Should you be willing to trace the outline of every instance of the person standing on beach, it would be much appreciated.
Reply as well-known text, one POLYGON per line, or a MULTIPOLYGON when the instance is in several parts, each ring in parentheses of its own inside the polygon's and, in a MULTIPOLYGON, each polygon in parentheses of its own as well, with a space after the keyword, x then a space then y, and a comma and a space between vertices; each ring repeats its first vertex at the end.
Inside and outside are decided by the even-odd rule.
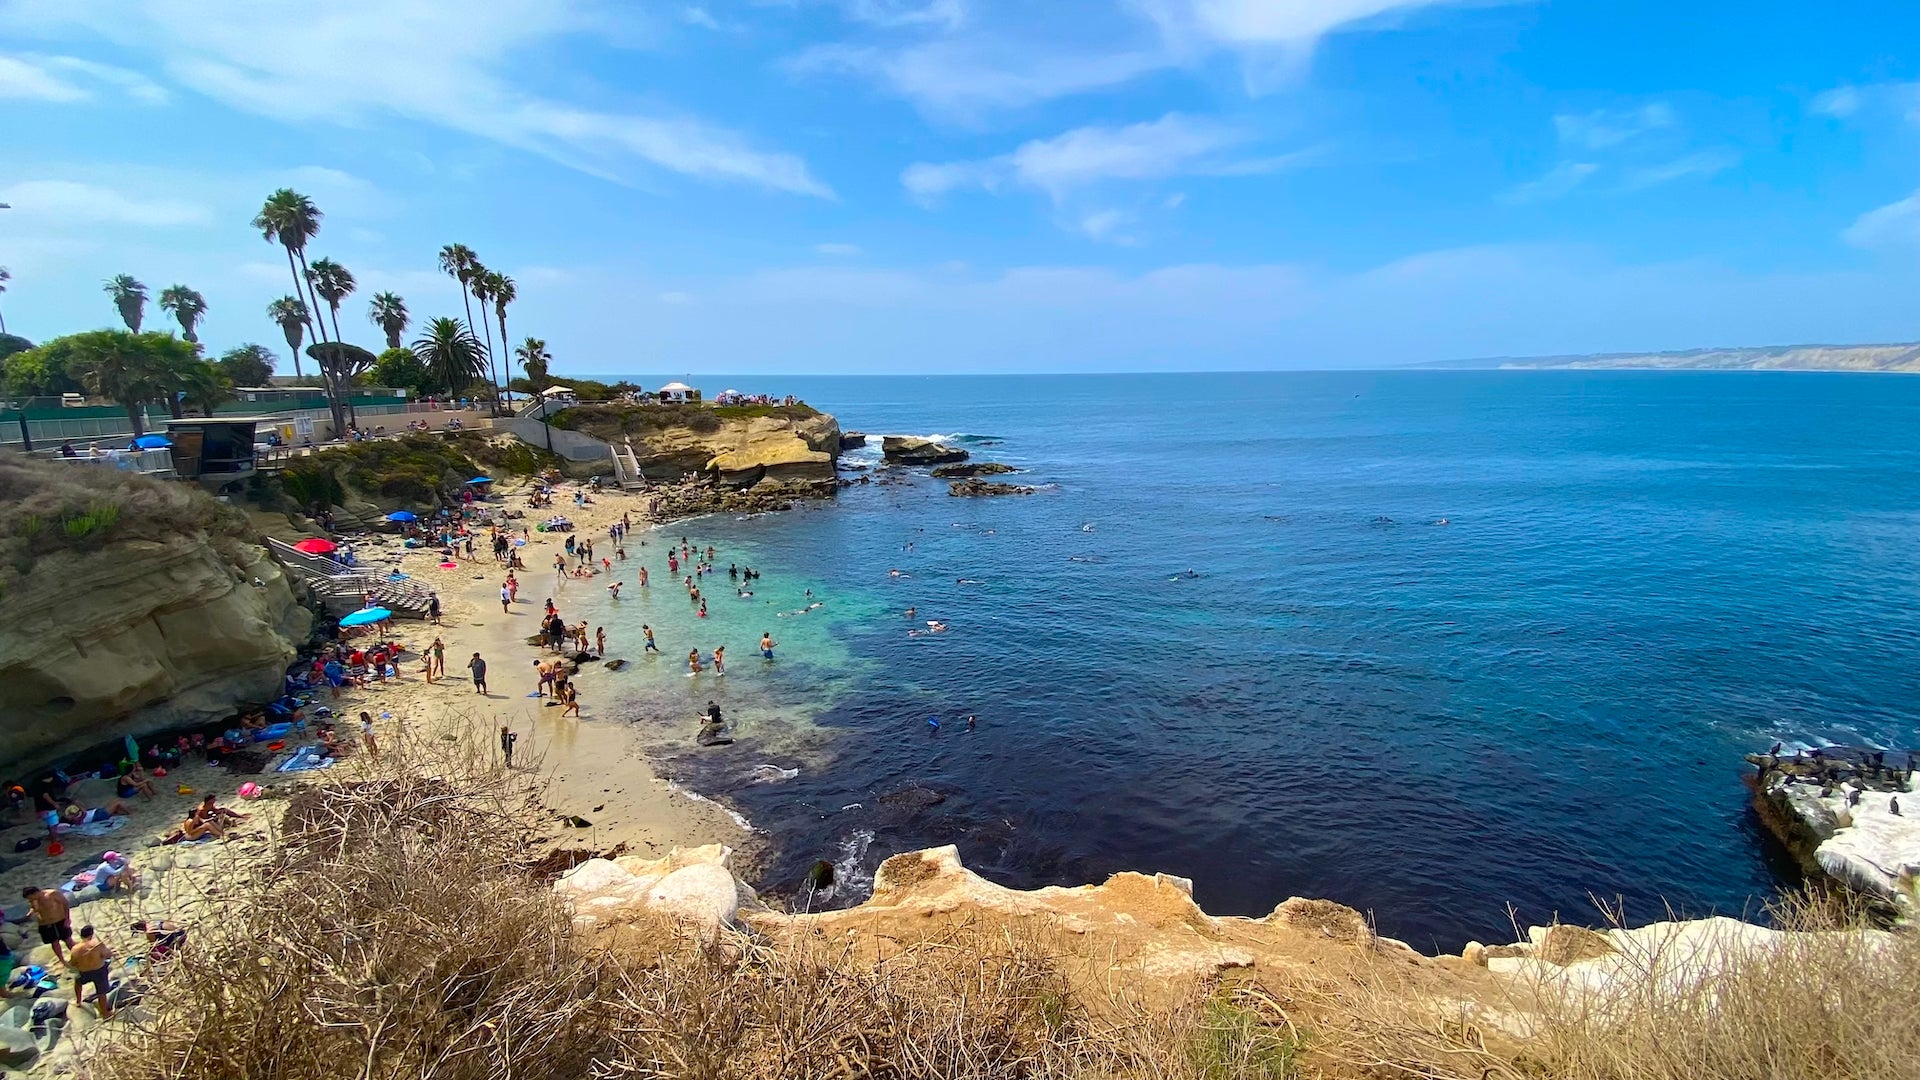
POLYGON ((570 681, 561 690, 563 705, 562 717, 572 714, 576 718, 580 718, 580 708, 577 690, 570 681))
POLYGON ((476 651, 472 655, 468 665, 476 691, 480 695, 487 696, 486 673, 487 664, 480 653, 476 651))
POLYGON ((643 623, 644 651, 651 652, 658 652, 654 632, 649 625, 643 623))
POLYGON ((430 592, 427 607, 428 618, 432 624, 436 626, 441 625, 441 604, 436 592, 430 592))
POLYGON ((552 678, 550 671, 546 663, 537 659, 532 662, 536 672, 536 697, 544 698, 546 694, 546 689, 552 678))
POLYGON ((563 555, 556 554, 554 562, 557 576, 564 582, 567 574, 566 561, 563 555))
POLYGON ((770 660, 774 659, 774 649, 776 642, 772 638, 769 632, 764 632, 760 641, 760 647, 764 660, 770 660))
POLYGON ((363 743, 373 762, 378 763, 379 759, 379 754, 372 717, 369 712, 363 710, 360 714, 360 730, 363 743))
POLYGON ((444 659, 445 645, 441 638, 437 636, 430 647, 430 656, 434 671, 441 678, 445 678, 444 659))
POLYGON ((502 725, 500 732, 500 743, 505 767, 511 769, 515 742, 517 741, 518 735, 512 732, 508 726, 502 725))
POLYGON ((604 627, 597 627, 595 633, 596 651, 598 655, 604 657, 606 650, 606 636, 604 627))
POLYGON ((109 1019, 113 1009, 109 1002, 111 953, 102 939, 98 938, 92 925, 84 925, 80 931, 80 941, 74 945, 70 956, 65 962, 75 973, 74 1000, 76 1004, 84 1004, 84 989, 91 984, 95 989, 94 1003, 102 1020, 109 1019))
POLYGON ((73 933, 70 920, 70 907, 68 897, 60 890, 48 890, 29 885, 22 892, 35 918, 41 943, 51 946, 56 957, 61 963, 71 966, 64 947, 73 943, 73 933))
POLYGON ((500 591, 500 600, 504 614, 510 614, 511 592, 509 587, 503 584, 500 591))

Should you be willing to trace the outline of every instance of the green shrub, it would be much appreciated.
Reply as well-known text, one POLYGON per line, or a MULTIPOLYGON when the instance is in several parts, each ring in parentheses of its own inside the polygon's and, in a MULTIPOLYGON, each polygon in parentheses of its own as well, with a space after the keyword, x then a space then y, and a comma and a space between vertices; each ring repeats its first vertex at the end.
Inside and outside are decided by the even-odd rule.
POLYGON ((174 536, 206 536, 220 546, 246 541, 255 534, 244 514, 217 501, 191 484, 145 477, 103 465, 48 462, 0 455, 0 575, 30 573, 37 558, 59 551, 98 547, 121 539, 164 540, 174 536))
POLYGON ((91 536, 104 537, 112 528, 119 518, 119 506, 109 503, 102 503, 62 519, 63 529, 70 540, 81 540, 91 536))

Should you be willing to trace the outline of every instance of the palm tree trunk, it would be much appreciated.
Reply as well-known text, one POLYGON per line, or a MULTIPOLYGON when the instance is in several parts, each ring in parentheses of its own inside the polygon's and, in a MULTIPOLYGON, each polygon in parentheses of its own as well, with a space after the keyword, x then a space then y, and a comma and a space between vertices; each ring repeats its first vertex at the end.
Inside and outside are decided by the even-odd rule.
MULTIPOLYGON (((302 297, 306 294, 302 289, 302 279, 292 248, 288 247, 286 251, 289 262, 290 271, 296 284, 296 297, 302 297)), ((304 380, 304 375, 300 361, 300 350, 298 346, 294 346, 292 350, 296 371, 296 378, 304 380)))
POLYGON ((502 396, 511 379, 511 370, 512 356, 508 342, 504 310, 497 309, 501 339, 500 385, 502 396))
POLYGON ((329 304, 334 329, 335 341, 344 341, 338 326, 338 305, 330 301, 329 304))
POLYGON ((482 314, 481 321, 483 329, 488 367, 489 384, 495 389, 495 401, 494 406, 495 414, 498 415, 500 390, 496 375, 494 354, 491 335, 491 327, 486 318, 485 302, 481 306, 482 314))
POLYGON ((133 437, 137 438, 145 433, 144 408, 144 403, 136 400, 124 403, 133 433, 133 437))

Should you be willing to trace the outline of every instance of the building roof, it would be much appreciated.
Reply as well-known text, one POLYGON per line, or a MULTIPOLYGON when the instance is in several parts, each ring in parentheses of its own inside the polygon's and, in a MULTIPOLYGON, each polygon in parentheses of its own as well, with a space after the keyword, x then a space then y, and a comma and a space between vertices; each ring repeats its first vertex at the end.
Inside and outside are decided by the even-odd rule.
POLYGON ((659 392, 691 392, 693 388, 683 383, 677 381, 668 383, 658 388, 659 392))
POLYGON ((575 392, 573 388, 561 385, 555 385, 547 388, 541 392, 542 396, 561 394, 574 394, 575 392))

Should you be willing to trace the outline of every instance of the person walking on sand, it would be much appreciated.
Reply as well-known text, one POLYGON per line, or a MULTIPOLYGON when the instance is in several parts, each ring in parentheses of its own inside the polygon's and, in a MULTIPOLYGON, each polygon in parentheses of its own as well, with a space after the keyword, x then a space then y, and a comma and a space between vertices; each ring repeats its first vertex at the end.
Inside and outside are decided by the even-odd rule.
POLYGON ((111 953, 104 941, 96 936, 95 928, 91 924, 81 927, 79 942, 74 945, 67 963, 75 972, 74 1000, 76 1004, 84 1004, 84 991, 89 984, 95 988, 94 1003, 102 1021, 112 1016, 112 1007, 109 1002, 111 953))
POLYGON ((441 625, 441 603, 436 592, 430 592, 427 605, 428 618, 433 625, 437 626, 441 625))
POLYGON ((658 652, 654 631, 649 625, 643 624, 642 628, 644 640, 644 647, 643 652, 658 652))
POLYGON ((690 650, 688 661, 691 675, 698 675, 703 669, 701 665, 699 653, 697 649, 690 650))
POLYGON ((430 647, 430 659, 433 669, 433 674, 437 674, 441 678, 445 677, 444 659, 445 645, 442 639, 437 636, 430 647))
POLYGON ((514 749, 514 745, 517 741, 518 735, 512 732, 508 726, 502 725, 500 731, 500 744, 504 761, 504 766, 509 769, 512 767, 512 760, 514 749))
POLYGON ((564 717, 570 714, 577 718, 581 717, 577 689, 570 681, 562 690, 563 709, 561 716, 564 717))
POLYGON ((517 579, 510 569, 505 584, 508 591, 508 597, 510 601, 517 602, 517 593, 519 586, 517 579))
POLYGON ((604 627, 596 627, 595 633, 596 653, 604 658, 606 651, 606 636, 604 627))
POLYGON ((774 659, 774 650, 776 643, 772 638, 769 632, 764 632, 760 641, 760 649, 765 660, 770 660, 774 659))
POLYGON ((564 556, 556 554, 554 562, 557 576, 564 581, 566 577, 567 573, 566 561, 564 556))
POLYGON ((500 590, 500 601, 502 605, 503 614, 509 614, 512 595, 511 590, 507 585, 503 584, 500 590))
POLYGON ((480 653, 475 651, 467 665, 471 673, 472 679, 477 693, 484 696, 488 694, 486 682, 486 662, 482 657, 480 653))
POLYGON ((716 646, 713 652, 712 662, 716 675, 724 675, 724 658, 725 646, 716 646))
POLYGON ((21 894, 27 901, 36 921, 41 942, 52 947, 55 956, 63 964, 72 966, 64 947, 73 944, 73 933, 70 920, 70 904, 67 896, 61 890, 48 890, 35 886, 27 886, 21 894))
POLYGON ((545 698, 547 686, 552 681, 552 676, 546 663, 537 659, 532 662, 536 672, 536 697, 545 698))
POLYGON ((363 710, 360 714, 360 731, 363 744, 373 762, 378 763, 379 759, 379 753, 375 735, 374 724, 370 713, 363 710))

